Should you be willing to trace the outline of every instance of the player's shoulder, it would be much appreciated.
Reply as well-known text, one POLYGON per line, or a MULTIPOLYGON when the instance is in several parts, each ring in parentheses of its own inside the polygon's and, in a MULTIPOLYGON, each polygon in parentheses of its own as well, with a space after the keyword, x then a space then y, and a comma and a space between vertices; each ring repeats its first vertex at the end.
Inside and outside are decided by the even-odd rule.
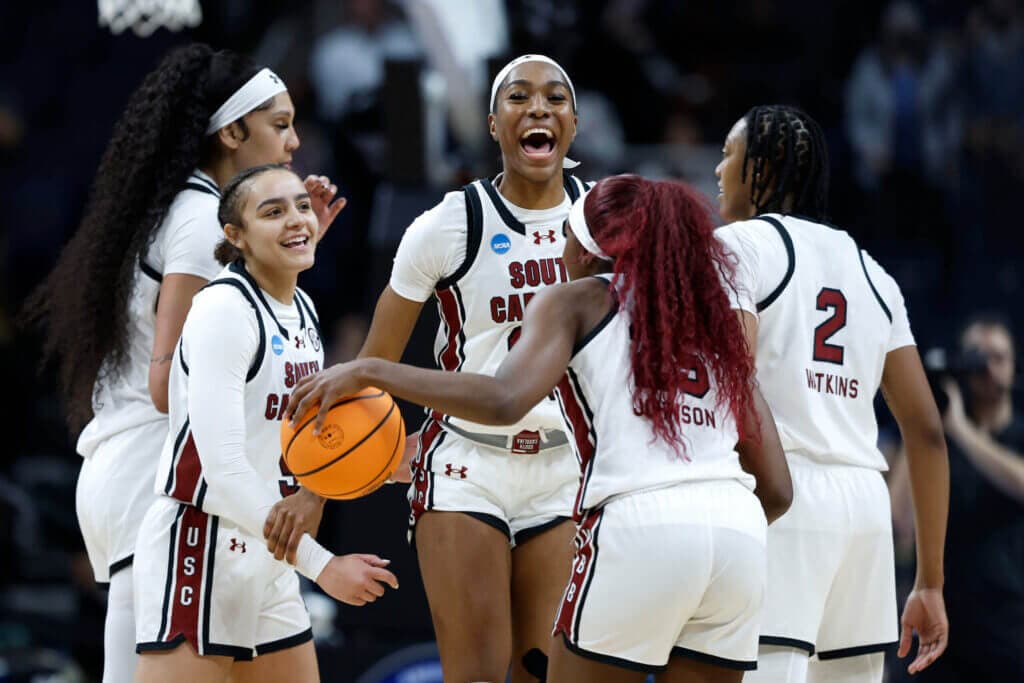
POLYGON ((465 228, 466 222, 466 202, 464 190, 460 188, 446 192, 439 202, 419 214, 410 225, 408 229, 418 231, 427 231, 465 228))

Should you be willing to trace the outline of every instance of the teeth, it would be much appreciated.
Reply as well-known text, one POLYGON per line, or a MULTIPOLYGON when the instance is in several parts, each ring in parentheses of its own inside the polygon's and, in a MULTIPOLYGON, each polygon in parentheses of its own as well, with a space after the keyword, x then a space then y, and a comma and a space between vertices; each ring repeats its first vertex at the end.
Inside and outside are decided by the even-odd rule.
POLYGON ((534 134, 541 134, 545 135, 549 139, 554 139, 554 135, 550 130, 543 128, 532 128, 522 133, 521 139, 524 139, 534 134))
POLYGON ((287 246, 292 246, 296 245, 303 244, 307 241, 307 237, 299 237, 286 241, 285 244, 287 246))

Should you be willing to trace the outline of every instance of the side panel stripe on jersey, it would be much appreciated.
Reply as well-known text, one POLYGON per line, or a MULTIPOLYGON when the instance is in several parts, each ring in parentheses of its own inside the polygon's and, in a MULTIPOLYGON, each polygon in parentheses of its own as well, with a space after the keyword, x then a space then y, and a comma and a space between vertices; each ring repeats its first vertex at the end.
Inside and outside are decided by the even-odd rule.
POLYGON ((196 494, 199 484, 201 472, 201 464, 193 436, 189 429, 180 452, 176 456, 176 461, 173 467, 175 485, 169 495, 176 500, 188 503, 194 503, 196 494))
POLYGON ((858 253, 862 269, 869 285, 875 297, 889 321, 891 324, 893 321, 893 315, 876 288, 869 274, 865 264, 863 251, 858 246, 858 253))
POLYGON ((457 286, 453 286, 447 289, 437 291, 438 306, 441 319, 447 330, 446 344, 439 354, 437 359, 439 367, 444 370, 457 371, 465 360, 463 345, 465 344, 465 333, 464 329, 465 313, 461 298, 461 294, 457 286))
POLYGON ((181 448, 185 438, 189 433, 189 421, 187 418, 175 438, 173 455, 171 465, 168 472, 168 476, 164 488, 164 493, 170 496, 175 487, 175 479, 177 460, 181 452, 181 448))
POLYGON ((139 263, 141 272, 156 282, 162 282, 162 275, 159 270, 150 265, 140 256, 139 263))
POLYGON ((788 261, 788 265, 787 270, 782 280, 775 290, 764 299, 756 305, 758 312, 762 311, 772 304, 782 293, 790 281, 795 270, 795 249, 791 238, 788 232, 781 222, 773 218, 766 216, 758 216, 759 219, 768 222, 775 228, 783 242, 787 253, 788 261))
POLYGON ((574 506, 574 515, 578 522, 583 511, 582 507, 593 466, 593 462, 597 444, 597 436, 593 424, 593 414, 580 389, 578 379, 574 371, 570 367, 557 386, 556 393, 563 418, 571 433, 580 466, 582 479, 574 506))

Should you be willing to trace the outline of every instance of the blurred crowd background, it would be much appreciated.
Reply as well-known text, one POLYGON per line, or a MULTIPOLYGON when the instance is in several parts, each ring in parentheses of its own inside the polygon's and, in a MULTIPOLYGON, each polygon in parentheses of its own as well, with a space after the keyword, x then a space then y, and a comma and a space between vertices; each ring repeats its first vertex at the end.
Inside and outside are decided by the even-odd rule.
MULTIPOLYGON (((162 27, 146 37, 101 27, 92 0, 10 0, 0 5, 0 191, 0 364, 7 393, 0 481, 0 632, 0 680, 94 681, 102 658, 103 587, 94 584, 75 519, 74 487, 80 461, 67 434, 49 374, 36 372, 37 340, 17 330, 14 319, 25 296, 49 269, 77 222, 101 153, 128 95, 170 46, 196 40, 248 52, 283 76, 298 110, 297 171, 330 175, 349 202, 320 247, 317 267, 300 281, 319 305, 330 362, 351 358, 359 348, 403 230, 415 216, 473 177, 497 172, 500 153, 486 133, 486 101, 492 76, 509 58, 525 52, 547 53, 566 67, 578 89, 579 133, 570 155, 583 163, 575 173, 588 180, 626 171, 688 180, 715 197, 714 171, 726 132, 752 104, 782 102, 800 105, 824 125, 830 144, 832 221, 852 233, 901 284, 920 349, 936 377, 988 372, 985 365, 959 370, 958 335, 962 322, 979 311, 999 314, 1015 335, 1024 310, 1023 249, 1016 203, 1024 194, 1024 5, 1018 0, 830 0, 290 0, 200 0, 202 23, 174 32, 162 27)), ((310 596, 324 681, 385 681, 389 656, 422 668, 418 680, 429 681, 432 633, 414 556, 406 544, 405 487, 389 486, 360 501, 329 504, 320 539, 337 553, 357 548, 390 557, 403 589, 366 608, 347 608, 310 596)), ((1009 561, 992 571, 1024 573, 1024 494, 1002 487, 1007 503, 971 517, 971 536, 999 526, 1009 561)), ((901 596, 912 580, 913 528, 899 504, 894 507, 901 596)), ((1008 609, 983 621, 994 629, 1024 612, 1024 579, 1016 578, 989 596, 1008 609)), ((428 366, 436 316, 426 308, 406 359, 428 366)), ((879 400, 882 446, 899 472, 899 435, 879 400)), ((992 557, 958 545, 946 555, 985 576, 992 557)), ((905 662, 889 657, 889 680, 904 680, 905 662)), ((410 430, 423 419, 418 410, 402 405, 410 430)), ((953 640, 964 632, 951 617, 953 640)))

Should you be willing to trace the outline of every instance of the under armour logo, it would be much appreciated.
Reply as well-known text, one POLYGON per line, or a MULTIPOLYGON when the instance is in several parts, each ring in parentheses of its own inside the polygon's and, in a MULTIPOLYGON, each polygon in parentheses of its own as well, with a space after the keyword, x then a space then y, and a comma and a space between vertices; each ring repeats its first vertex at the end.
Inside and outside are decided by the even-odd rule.
POLYGON ((299 335, 295 335, 295 346, 298 350, 305 347, 305 339, 299 335))
POLYGON ((246 542, 240 542, 235 538, 230 538, 231 542, 229 550, 234 551, 238 551, 240 548, 240 552, 244 554, 246 551, 246 542))
POLYGON ((538 231, 533 231, 534 242, 532 243, 539 245, 542 240, 551 243, 555 242, 555 230, 551 229, 548 230, 546 235, 538 231))
POLYGON ((467 476, 468 467, 463 466, 457 468, 452 465, 454 464, 448 463, 445 467, 445 475, 451 477, 457 474, 461 479, 465 479, 467 476))
POLYGON ((281 83, 280 79, 275 75, 277 74, 269 73, 268 76, 274 83, 280 85, 281 83))

